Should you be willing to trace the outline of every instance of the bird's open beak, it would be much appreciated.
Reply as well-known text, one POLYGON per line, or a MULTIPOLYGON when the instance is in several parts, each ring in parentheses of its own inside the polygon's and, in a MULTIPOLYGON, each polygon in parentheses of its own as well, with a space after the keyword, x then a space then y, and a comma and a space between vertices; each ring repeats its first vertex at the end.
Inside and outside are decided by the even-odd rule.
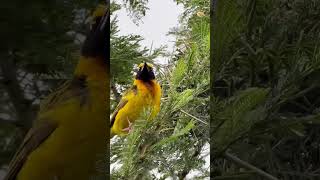
POLYGON ((145 61, 144 63, 143 70, 148 70, 147 67, 147 63, 145 61))
POLYGON ((101 21, 100 24, 100 31, 102 31, 102 32, 106 30, 107 24, 108 22, 109 24, 108 20, 109 16, 109 11, 107 11, 104 16, 103 16, 101 21))

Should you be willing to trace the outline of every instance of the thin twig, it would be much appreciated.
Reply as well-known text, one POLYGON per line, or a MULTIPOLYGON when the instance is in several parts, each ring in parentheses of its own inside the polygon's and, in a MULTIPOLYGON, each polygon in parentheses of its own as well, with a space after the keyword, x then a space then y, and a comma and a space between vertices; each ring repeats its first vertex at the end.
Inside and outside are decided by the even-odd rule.
POLYGON ((164 131, 173 130, 174 130, 174 128, 164 128, 166 129, 162 129, 158 132, 160 133, 164 131))
POLYGON ((230 175, 216 176, 212 179, 215 180, 223 180, 238 179, 242 179, 246 178, 247 179, 251 176, 253 175, 251 174, 255 172, 243 172, 239 174, 230 175))
POLYGON ((204 123, 202 124, 208 125, 208 123, 190 114, 180 109, 180 111, 189 116, 200 122, 204 123))
POLYGON ((278 173, 283 174, 287 174, 293 176, 308 177, 306 178, 320 177, 320 174, 314 173, 302 172, 298 172, 282 171, 275 171, 278 173))
POLYGON ((264 177, 269 180, 279 180, 279 179, 273 176, 258 168, 250 164, 227 152, 226 151, 224 155, 225 157, 225 158, 241 166, 242 167, 249 169, 253 171, 257 174, 263 177, 264 177))

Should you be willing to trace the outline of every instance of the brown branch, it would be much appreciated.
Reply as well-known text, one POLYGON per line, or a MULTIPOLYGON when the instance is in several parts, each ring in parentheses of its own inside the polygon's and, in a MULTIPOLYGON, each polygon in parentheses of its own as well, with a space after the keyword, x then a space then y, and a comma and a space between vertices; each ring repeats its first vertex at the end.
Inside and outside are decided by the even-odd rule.
POLYGON ((253 171, 257 174, 267 179, 268 180, 279 180, 279 179, 273 176, 258 168, 250 164, 227 152, 225 152, 224 156, 226 159, 231 161, 240 166, 253 171))
POLYGON ((181 109, 180 110, 181 112, 187 115, 200 122, 206 125, 208 125, 208 123, 203 120, 201 120, 201 119, 194 116, 181 109))
POLYGON ((282 171, 274 171, 277 173, 282 174, 286 174, 292 176, 296 176, 308 178, 317 178, 315 177, 319 178, 320 176, 320 174, 318 173, 314 173, 302 172, 298 172, 282 171))
POLYGON ((238 179, 248 179, 253 175, 251 174, 256 172, 252 172, 250 171, 248 172, 242 172, 238 174, 225 175, 221 176, 217 176, 213 177, 213 180, 223 180, 238 179))

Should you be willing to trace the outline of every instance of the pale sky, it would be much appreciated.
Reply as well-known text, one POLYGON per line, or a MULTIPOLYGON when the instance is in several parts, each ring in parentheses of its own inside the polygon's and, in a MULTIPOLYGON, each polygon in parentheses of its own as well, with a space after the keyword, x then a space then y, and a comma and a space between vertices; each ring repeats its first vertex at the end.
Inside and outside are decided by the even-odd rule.
MULTIPOLYGON (((153 49, 164 45, 168 46, 167 51, 172 52, 174 44, 175 37, 166 35, 171 28, 178 26, 179 22, 178 21, 179 16, 183 11, 183 5, 178 5, 172 0, 149 0, 148 5, 149 9, 146 13, 146 16, 144 16, 138 26, 134 24, 127 11, 123 8, 115 13, 118 17, 119 22, 120 34, 123 35, 133 34, 140 35, 146 39, 140 44, 150 49, 152 44, 153 49)), ((167 61, 163 58, 159 58, 156 62, 165 63, 167 61)), ((119 2, 121 4, 122 0, 115 0, 115 2, 119 2)))

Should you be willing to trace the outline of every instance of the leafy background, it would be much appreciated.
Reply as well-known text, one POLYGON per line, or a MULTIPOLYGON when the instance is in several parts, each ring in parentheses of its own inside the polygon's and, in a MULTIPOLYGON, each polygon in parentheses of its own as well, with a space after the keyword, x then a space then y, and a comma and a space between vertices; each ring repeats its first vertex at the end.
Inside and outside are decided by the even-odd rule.
POLYGON ((219 0, 212 4, 214 9, 214 16, 212 24, 212 30, 213 34, 212 41, 211 87, 212 91, 211 112, 211 122, 210 126, 212 159, 211 166, 211 177, 218 179, 272 179, 297 180, 320 179, 319 164, 319 144, 319 101, 319 24, 318 20, 320 16, 319 1, 283 0, 253 0, 235 1, 227 0, 223 1, 219 0), (264 174, 260 170, 269 173, 264 174))
MULTIPOLYGON (((209 27, 210 13, 209 2, 205 1, 175 1, 183 5, 184 10, 179 22, 179 26, 172 29, 169 34, 176 36, 175 46, 176 50, 173 54, 157 54, 160 55, 166 55, 169 59, 169 63, 165 65, 156 65, 158 74, 157 79, 161 84, 163 93, 161 101, 161 109, 157 118, 150 122, 145 121, 147 114, 134 123, 134 131, 125 137, 117 137, 111 140, 111 162, 115 168, 112 169, 111 176, 112 179, 164 179, 168 178, 183 179, 196 170, 196 176, 192 179, 202 179, 209 177, 209 169, 204 168, 205 161, 203 152, 205 148, 208 148, 209 138, 209 110, 208 106, 209 100, 209 69, 210 31, 209 27)), ((132 82, 122 84, 118 81, 115 81, 119 93, 125 87, 130 86, 132 82)), ((112 96, 116 100, 116 94, 112 92, 112 96)), ((157 52, 163 52, 160 48, 157 52)), ((149 57, 151 63, 153 58, 149 57)))

